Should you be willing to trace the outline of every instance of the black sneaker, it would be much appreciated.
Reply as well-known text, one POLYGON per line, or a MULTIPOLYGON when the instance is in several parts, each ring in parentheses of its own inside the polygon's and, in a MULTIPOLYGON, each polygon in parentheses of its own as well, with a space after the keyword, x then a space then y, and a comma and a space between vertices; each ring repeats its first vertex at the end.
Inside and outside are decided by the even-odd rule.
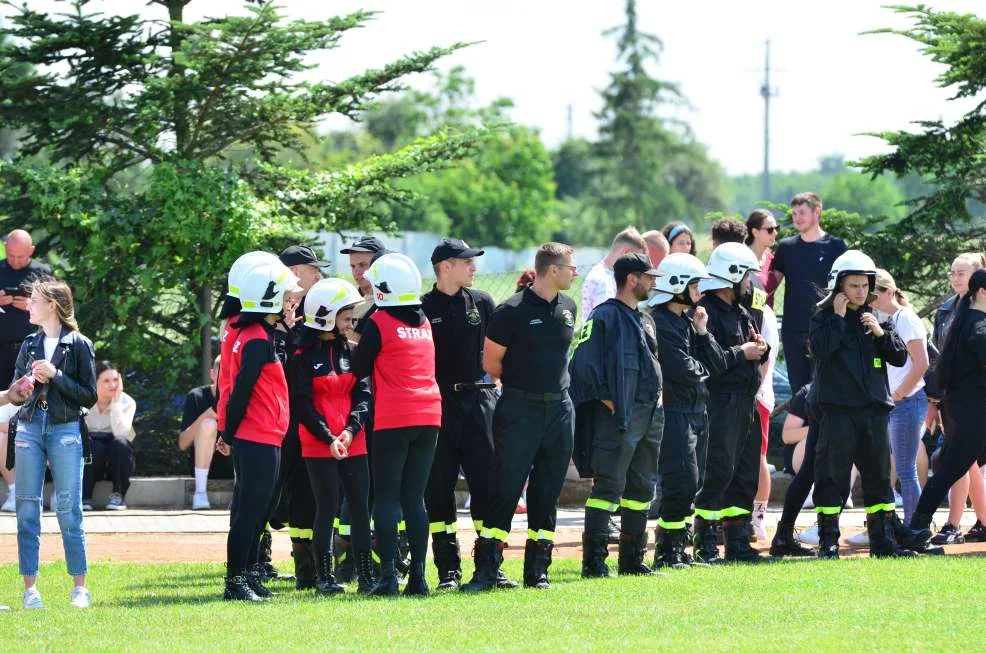
MULTIPOLYGON (((958 528, 951 524, 946 522, 936 535, 931 538, 930 543, 936 545, 947 545, 962 544, 967 540, 958 528)), ((984 539, 979 541, 986 541, 986 530, 977 520, 977 524, 970 530, 970 534, 978 526, 984 539)))
POLYGON ((977 519, 976 523, 968 530, 964 536, 964 541, 969 542, 978 542, 976 543, 986 542, 986 527, 977 519))

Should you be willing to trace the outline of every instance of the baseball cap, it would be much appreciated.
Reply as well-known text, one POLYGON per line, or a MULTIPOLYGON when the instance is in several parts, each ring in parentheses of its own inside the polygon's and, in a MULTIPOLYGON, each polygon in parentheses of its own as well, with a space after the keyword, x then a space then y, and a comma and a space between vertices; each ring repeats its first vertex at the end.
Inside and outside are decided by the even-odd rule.
POLYGON ((311 248, 303 245, 296 245, 288 247, 281 252, 279 256, 281 262, 286 266, 290 267, 296 265, 310 265, 322 268, 330 267, 331 263, 319 260, 311 248))
POLYGON ((614 265, 614 274, 618 276, 625 276, 629 274, 637 274, 644 273, 655 277, 660 275, 657 269, 653 268, 648 257, 641 253, 630 253, 619 257, 614 265))
POLYGON ((341 250, 340 253, 344 254, 361 253, 370 253, 374 254, 387 252, 386 248, 382 242, 378 238, 371 236, 362 236, 350 246, 341 250))
POLYGON ((459 239, 447 238, 443 238, 439 245, 434 249, 431 257, 431 261, 433 265, 445 260, 453 258, 466 259, 484 255, 484 250, 469 247, 465 241, 459 239))

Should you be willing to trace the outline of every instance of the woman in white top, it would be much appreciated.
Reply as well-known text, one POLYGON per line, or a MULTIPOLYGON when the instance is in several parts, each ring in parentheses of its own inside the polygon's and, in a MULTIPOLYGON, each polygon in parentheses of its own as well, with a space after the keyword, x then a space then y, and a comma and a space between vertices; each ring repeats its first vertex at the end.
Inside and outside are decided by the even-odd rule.
POLYGON ((83 481, 83 510, 92 510, 92 494, 96 482, 107 478, 113 483, 112 492, 106 506, 107 510, 126 510, 125 498, 135 466, 131 443, 135 436, 132 426, 136 408, 136 401, 123 391, 123 379, 116 367, 108 361, 101 361, 95 366, 97 401, 86 416, 86 423, 91 436, 92 450, 92 463, 85 465, 83 481))
POLYGON ((872 305, 880 314, 880 320, 889 322, 907 347, 908 357, 904 367, 888 366, 887 371, 891 394, 895 405, 889 417, 889 428, 892 453, 903 496, 904 522, 908 523, 916 507, 921 490, 918 478, 917 457, 921 442, 927 410, 924 375, 929 366, 927 347, 928 333, 922 321, 909 305, 904 295, 897 287, 892 277, 886 270, 878 269, 876 276, 876 299, 872 305))

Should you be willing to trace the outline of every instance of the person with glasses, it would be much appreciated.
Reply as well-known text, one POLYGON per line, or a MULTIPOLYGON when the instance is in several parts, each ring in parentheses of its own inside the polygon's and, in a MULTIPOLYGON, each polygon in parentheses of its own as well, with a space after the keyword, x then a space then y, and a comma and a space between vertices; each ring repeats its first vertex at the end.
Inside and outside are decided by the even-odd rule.
POLYGON ((751 248, 760 262, 760 271, 754 274, 754 278, 758 280, 768 293, 768 304, 773 309, 773 292, 777 285, 770 273, 771 264, 774 258, 773 249, 776 243, 779 230, 778 224, 772 213, 765 209, 755 209, 748 216, 746 222, 747 233, 744 243, 751 248))
POLYGON ((488 513, 476 545, 474 578, 461 589, 469 593, 494 589, 512 519, 525 480, 530 479, 527 492, 528 528, 523 574, 525 587, 549 589, 548 573, 555 535, 556 506, 566 475, 574 444, 574 407, 568 392, 570 379, 567 365, 570 346, 574 336, 577 304, 561 292, 570 288, 577 274, 571 246, 550 242, 538 248, 535 258, 535 280, 529 287, 506 300, 496 309, 487 328, 483 365, 489 376, 502 381, 503 390, 493 416, 494 449, 488 513))

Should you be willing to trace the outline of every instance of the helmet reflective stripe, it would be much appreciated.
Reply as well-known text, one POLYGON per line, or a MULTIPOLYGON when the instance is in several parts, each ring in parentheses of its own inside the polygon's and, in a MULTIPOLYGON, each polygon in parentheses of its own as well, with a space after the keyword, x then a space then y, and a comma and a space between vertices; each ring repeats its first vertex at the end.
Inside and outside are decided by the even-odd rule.
POLYGON ((297 288, 297 277, 275 257, 273 261, 255 264, 251 268, 241 275, 241 281, 238 286, 240 303, 243 311, 247 312, 270 313, 278 313, 282 311, 285 293, 290 292, 297 288))
POLYGON ((420 294, 422 283, 421 275, 417 267, 409 257, 398 253, 390 253, 382 256, 374 261, 367 273, 368 278, 373 286, 374 292, 374 301, 377 305, 382 307, 420 304, 420 294))
POLYGON ((360 302, 362 298, 354 285, 342 279, 332 278, 320 280, 312 286, 306 296, 304 307, 304 323, 306 327, 322 331, 331 331, 336 328, 336 320, 338 312, 344 308, 360 302))
POLYGON ((243 279, 250 270, 257 265, 265 263, 276 263, 281 264, 279 258, 270 252, 260 251, 253 251, 242 255, 233 263, 229 270, 227 282, 227 293, 229 297, 239 298, 243 287, 243 279))

